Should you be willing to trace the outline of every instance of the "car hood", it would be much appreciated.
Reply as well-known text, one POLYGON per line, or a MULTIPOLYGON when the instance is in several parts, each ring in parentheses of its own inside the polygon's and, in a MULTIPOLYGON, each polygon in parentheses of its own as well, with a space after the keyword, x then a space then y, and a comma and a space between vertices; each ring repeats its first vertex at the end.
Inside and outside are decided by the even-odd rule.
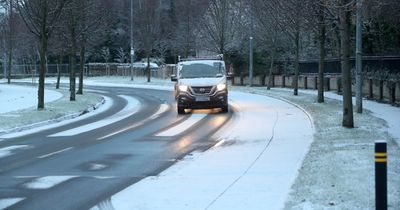
POLYGON ((179 84, 181 85, 185 85, 198 87, 207 86, 214 86, 222 83, 226 83, 226 78, 224 77, 219 77, 215 78, 199 78, 183 79, 179 79, 179 84))

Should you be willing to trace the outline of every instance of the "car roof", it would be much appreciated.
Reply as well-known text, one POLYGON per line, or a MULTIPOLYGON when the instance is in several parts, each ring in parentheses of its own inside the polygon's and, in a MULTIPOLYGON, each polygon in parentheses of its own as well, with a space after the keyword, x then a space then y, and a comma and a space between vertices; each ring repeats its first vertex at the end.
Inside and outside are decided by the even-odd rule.
POLYGON ((201 63, 207 64, 220 63, 224 63, 224 61, 218 60, 192 60, 190 61, 182 61, 177 64, 180 65, 187 65, 201 63))

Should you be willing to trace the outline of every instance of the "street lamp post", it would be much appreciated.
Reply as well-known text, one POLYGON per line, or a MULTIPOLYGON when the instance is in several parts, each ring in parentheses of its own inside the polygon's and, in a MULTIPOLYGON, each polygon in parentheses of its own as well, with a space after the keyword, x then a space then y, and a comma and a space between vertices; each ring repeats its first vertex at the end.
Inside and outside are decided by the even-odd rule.
POLYGON ((133 0, 131 0, 130 23, 130 51, 131 63, 130 67, 131 81, 133 81, 133 71, 134 55, 133 38, 133 0))
MULTIPOLYGON (((249 86, 253 86, 253 26, 254 22, 253 17, 254 19, 253 14, 251 10, 250 17, 250 29, 249 46, 249 81, 249 86)), ((254 2, 255 1, 251 0, 250 4, 252 10, 254 9, 254 2)))
POLYGON ((253 38, 251 35, 249 39, 250 44, 249 48, 250 50, 249 55, 250 53, 249 58, 249 86, 252 86, 253 84, 253 38))
POLYGON ((361 10, 362 4, 362 0, 357 0, 356 23, 356 112, 358 113, 362 113, 362 27, 361 22, 362 24, 361 10))

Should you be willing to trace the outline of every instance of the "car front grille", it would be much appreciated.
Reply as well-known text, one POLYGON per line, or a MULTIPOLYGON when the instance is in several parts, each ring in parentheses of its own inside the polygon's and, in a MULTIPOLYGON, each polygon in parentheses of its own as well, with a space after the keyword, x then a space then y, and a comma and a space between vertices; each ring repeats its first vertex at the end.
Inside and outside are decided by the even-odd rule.
POLYGON ((213 88, 213 86, 206 86, 202 87, 191 87, 191 90, 192 88, 194 94, 210 94, 213 88))

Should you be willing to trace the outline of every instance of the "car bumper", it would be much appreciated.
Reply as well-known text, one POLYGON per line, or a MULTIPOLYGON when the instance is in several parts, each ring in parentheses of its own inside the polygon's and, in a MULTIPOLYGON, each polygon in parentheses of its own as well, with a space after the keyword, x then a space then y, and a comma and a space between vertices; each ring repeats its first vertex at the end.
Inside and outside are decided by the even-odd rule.
POLYGON ((226 91, 221 91, 223 92, 219 92, 214 95, 192 95, 184 93, 180 93, 177 98, 177 102, 179 107, 187 109, 202 109, 215 108, 219 108, 226 107, 228 104, 228 99, 227 95, 228 95, 226 91))

